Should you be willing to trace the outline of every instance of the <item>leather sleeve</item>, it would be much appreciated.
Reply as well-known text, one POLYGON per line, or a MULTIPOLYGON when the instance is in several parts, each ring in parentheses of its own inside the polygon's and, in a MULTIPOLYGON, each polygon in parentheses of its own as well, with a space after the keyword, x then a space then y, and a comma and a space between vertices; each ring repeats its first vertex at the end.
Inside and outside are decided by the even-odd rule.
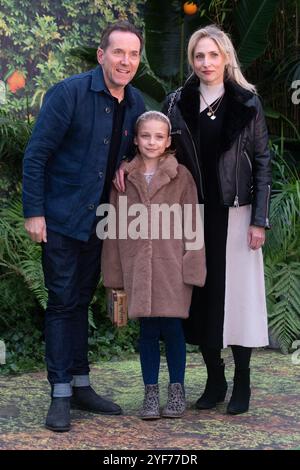
POLYGON ((269 215, 271 188, 272 175, 271 172, 271 156, 268 143, 268 131, 261 103, 259 98, 255 96, 256 102, 256 106, 257 112, 254 124, 254 139, 253 178, 253 199, 251 221, 251 225, 259 226, 267 228, 270 228, 269 215))

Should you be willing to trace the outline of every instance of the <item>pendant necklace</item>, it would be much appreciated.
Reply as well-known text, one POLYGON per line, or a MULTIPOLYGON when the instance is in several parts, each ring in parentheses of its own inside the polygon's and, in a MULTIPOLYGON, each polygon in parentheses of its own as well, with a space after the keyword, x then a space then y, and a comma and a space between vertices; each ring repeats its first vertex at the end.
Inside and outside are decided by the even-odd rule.
POLYGON ((221 103, 224 96, 224 93, 215 101, 213 106, 209 105, 205 99, 203 95, 200 90, 200 94, 204 102, 208 109, 207 115, 211 120, 215 120, 216 119, 216 115, 215 115, 221 103))

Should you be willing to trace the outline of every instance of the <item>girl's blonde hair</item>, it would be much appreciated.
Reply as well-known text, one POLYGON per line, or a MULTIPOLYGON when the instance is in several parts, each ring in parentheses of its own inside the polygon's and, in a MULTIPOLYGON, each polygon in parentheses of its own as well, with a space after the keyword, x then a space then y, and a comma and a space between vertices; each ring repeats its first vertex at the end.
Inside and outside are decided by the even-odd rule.
POLYGON ((135 134, 139 133, 138 132, 139 127, 141 124, 143 122, 151 120, 155 120, 163 122, 168 126, 168 135, 172 134, 171 133, 171 123, 168 117, 164 114, 158 111, 149 111, 145 112, 141 115, 138 118, 135 125, 135 134))
POLYGON ((194 32, 190 38, 188 45, 188 60, 191 67, 193 68, 194 58, 194 51, 200 39, 205 38, 211 39, 215 42, 223 56, 227 58, 229 62, 225 65, 224 80, 229 79, 235 82, 245 89, 250 91, 256 94, 256 89, 254 85, 248 82, 242 73, 235 49, 229 36, 216 25, 209 25, 194 32))

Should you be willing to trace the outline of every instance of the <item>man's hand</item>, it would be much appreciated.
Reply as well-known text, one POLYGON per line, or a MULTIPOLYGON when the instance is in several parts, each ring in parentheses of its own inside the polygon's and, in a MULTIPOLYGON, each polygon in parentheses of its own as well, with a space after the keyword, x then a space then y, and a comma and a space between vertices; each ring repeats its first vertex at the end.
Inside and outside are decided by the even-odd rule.
POLYGON ((35 217, 27 218, 25 220, 25 229, 27 232, 32 241, 36 242, 41 243, 42 241, 46 243, 47 241, 47 235, 45 217, 43 216, 39 216, 35 217))
POLYGON ((122 167, 124 164, 122 163, 117 171, 113 180, 113 183, 116 188, 118 192, 125 192, 126 187, 125 186, 124 169, 123 171, 122 167))
POLYGON ((265 239, 265 228, 251 225, 250 226, 248 230, 248 244, 251 249, 256 250, 260 248, 264 245, 265 239))

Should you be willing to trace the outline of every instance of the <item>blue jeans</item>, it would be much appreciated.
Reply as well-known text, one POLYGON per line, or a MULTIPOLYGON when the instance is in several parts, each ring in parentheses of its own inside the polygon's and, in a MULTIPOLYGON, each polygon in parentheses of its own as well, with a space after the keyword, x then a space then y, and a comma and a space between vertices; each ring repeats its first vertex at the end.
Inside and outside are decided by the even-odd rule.
POLYGON ((70 383, 74 375, 85 375, 89 374, 88 353, 88 307, 98 283, 100 274, 100 260, 102 243, 94 233, 87 242, 80 241, 52 231, 47 229, 47 243, 43 243, 42 250, 42 260, 45 282, 48 293, 48 301, 45 318, 46 359, 48 374, 48 379, 51 385, 70 383))
POLYGON ((151 318, 140 318, 140 338, 139 342, 140 350, 140 357, 143 379, 145 385, 150 384, 157 384, 158 380, 160 363, 160 350, 159 341, 161 337, 164 340, 165 344, 166 357, 169 371, 170 383, 179 383, 184 384, 184 379, 186 359, 186 349, 184 336, 181 319, 177 318, 155 317, 151 318))

